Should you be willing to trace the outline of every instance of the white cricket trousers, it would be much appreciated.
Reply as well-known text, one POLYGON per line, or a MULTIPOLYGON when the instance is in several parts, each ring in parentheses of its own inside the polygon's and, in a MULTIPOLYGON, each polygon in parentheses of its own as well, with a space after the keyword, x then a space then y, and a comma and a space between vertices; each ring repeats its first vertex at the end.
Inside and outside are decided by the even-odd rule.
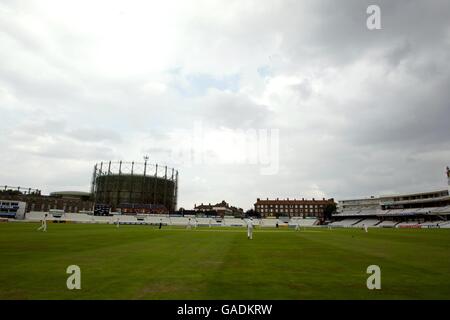
POLYGON ((38 228, 39 232, 41 230, 45 232, 47 231, 47 224, 46 222, 42 222, 40 227, 38 228))

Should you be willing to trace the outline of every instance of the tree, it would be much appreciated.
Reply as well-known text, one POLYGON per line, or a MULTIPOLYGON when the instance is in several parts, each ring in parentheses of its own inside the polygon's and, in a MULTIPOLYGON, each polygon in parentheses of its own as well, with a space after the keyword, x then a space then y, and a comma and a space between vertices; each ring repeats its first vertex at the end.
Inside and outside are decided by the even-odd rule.
POLYGON ((0 193, 10 196, 15 196, 24 194, 21 191, 17 190, 8 189, 6 190, 0 190, 0 193))
POLYGON ((323 212, 323 216, 324 220, 331 220, 333 212, 334 213, 335 213, 337 208, 335 203, 330 203, 325 206, 323 212))
POLYGON ((245 211, 245 216, 248 217, 253 217, 260 218, 261 216, 262 215, 258 212, 252 209, 245 211))

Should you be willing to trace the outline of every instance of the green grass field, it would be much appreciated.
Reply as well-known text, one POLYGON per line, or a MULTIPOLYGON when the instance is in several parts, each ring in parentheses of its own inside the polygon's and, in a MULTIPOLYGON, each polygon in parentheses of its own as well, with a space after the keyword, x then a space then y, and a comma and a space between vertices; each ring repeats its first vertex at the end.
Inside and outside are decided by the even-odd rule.
POLYGON ((369 233, 353 229, 328 229, 310 228, 298 232, 286 229, 255 229, 253 241, 246 240, 246 231, 242 228, 201 228, 190 230, 166 226, 161 230, 148 226, 122 226, 118 229, 111 225, 49 224, 48 233, 37 232, 38 223, 2 223, 0 227, 0 299, 450 299, 450 230, 369 229, 369 233), (382 290, 368 290, 366 286, 366 267, 374 264, 381 267, 382 290), (77 264, 81 269, 81 290, 68 290, 66 286, 66 267, 77 264))

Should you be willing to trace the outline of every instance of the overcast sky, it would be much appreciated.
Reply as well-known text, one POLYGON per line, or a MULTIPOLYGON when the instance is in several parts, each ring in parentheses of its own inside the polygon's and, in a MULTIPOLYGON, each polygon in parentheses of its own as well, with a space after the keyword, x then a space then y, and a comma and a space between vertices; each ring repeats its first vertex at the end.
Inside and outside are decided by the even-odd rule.
POLYGON ((177 167, 180 173, 179 205, 189 209, 196 203, 225 201, 249 209, 258 197, 332 197, 336 199, 447 188, 444 167, 450 164, 450 1, 406 1, 272 1, 268 0, 206 1, 22 1, 0 0, 0 184, 38 188, 46 192, 61 190, 88 190, 94 163, 104 160, 140 160, 148 153, 150 161, 177 167), (261 128, 279 140, 268 151, 278 162, 276 173, 263 174, 261 164, 241 161, 243 150, 230 138, 261 128), (209 160, 195 162, 187 156, 176 158, 180 148, 197 152, 199 147, 193 138, 198 127, 207 141, 201 150, 209 160), (381 30, 368 30, 366 9, 370 3, 381 7, 381 30))

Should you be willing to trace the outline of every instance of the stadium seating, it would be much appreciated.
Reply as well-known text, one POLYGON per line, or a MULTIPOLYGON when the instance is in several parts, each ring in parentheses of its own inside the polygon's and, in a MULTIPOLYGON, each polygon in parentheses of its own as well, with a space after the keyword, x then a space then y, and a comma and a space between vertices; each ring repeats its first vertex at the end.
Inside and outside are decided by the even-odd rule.
POLYGON ((450 221, 446 221, 441 223, 439 225, 440 228, 450 228, 450 221))
POLYGON ((437 208, 432 211, 434 213, 450 213, 450 206, 444 206, 446 207, 441 207, 437 208))
POLYGON ((390 209, 392 210, 387 210, 389 211, 385 214, 392 215, 400 215, 405 213, 404 209, 390 209))
POLYGON ((353 218, 351 219, 345 219, 341 221, 337 221, 333 222, 330 224, 328 225, 335 227, 350 227, 355 224, 362 220, 361 219, 353 218))
POLYGON ((434 212, 440 208, 437 207, 432 207, 428 208, 422 208, 410 209, 406 209, 410 211, 411 211, 416 214, 425 214, 430 212, 434 212))
POLYGON ((371 209, 365 209, 360 211, 360 215, 369 216, 374 216, 378 214, 381 210, 371 209))
POLYGON ((341 214, 345 213, 346 216, 356 216, 360 215, 361 211, 362 210, 345 210, 345 212, 340 212, 341 214))
MULTIPOLYGON (((84 213, 65 213, 60 218, 56 218, 50 215, 46 216, 49 221, 64 221, 76 223, 94 223, 115 224, 118 218, 120 224, 151 224, 158 225, 161 221, 164 225, 183 226, 187 226, 189 219, 187 216, 173 216, 153 214, 151 215, 125 215, 103 216, 95 216, 84 213)), ((401 222, 389 220, 382 221, 376 218, 366 218, 357 216, 367 214, 368 210, 362 210, 356 213, 356 209, 353 217, 344 218, 343 220, 330 223, 329 226, 335 227, 356 228, 362 228, 364 224, 369 227, 376 227, 407 228, 411 227, 430 228, 450 228, 450 221, 429 221, 425 222, 415 221, 409 221, 401 222)), ((309 218, 293 217, 286 223, 275 218, 252 219, 255 226, 268 227, 276 227, 276 225, 294 228, 297 224, 301 227, 312 227, 316 225, 318 220, 314 218, 309 218)), ((191 219, 191 224, 201 226, 209 226, 211 221, 211 226, 222 226, 247 227, 247 220, 229 216, 222 219, 215 217, 211 218, 203 216, 196 218, 192 215, 191 219)), ((398 209, 384 210, 382 214, 376 211, 378 216, 389 216, 393 214, 400 214, 406 216, 410 216, 416 213, 426 214, 431 211, 437 218, 441 212, 444 216, 446 212, 450 210, 450 206, 445 207, 408 209, 398 209)), ((29 221, 39 221, 43 219, 46 212, 28 212, 25 219, 29 221)))
POLYGON ((368 218, 370 219, 365 219, 353 225, 353 227, 363 227, 364 225, 368 227, 372 227, 378 225, 376 224, 380 223, 380 220, 376 219, 374 219, 368 218))
POLYGON ((395 227, 398 222, 394 221, 386 220, 384 221, 383 221, 376 226, 378 227, 395 227))
POLYGON ((420 224, 422 228, 428 228, 435 227, 439 227, 439 223, 441 223, 441 221, 434 221, 430 222, 424 222, 420 224))
POLYGON ((395 227, 397 228, 414 227, 420 227, 420 223, 417 221, 405 221, 407 222, 402 222, 398 223, 395 227))

